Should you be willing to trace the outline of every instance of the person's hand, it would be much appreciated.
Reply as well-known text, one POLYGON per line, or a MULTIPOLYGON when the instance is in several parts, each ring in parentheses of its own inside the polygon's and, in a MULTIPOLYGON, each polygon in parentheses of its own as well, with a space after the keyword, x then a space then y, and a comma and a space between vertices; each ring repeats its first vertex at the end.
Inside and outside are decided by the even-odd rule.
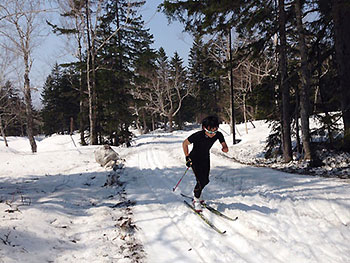
POLYGON ((223 152, 227 153, 228 151, 229 150, 227 145, 226 142, 222 142, 221 146, 222 144, 222 152, 223 152))
POLYGON ((186 165, 187 167, 191 167, 192 165, 192 161, 189 156, 186 156, 186 165))

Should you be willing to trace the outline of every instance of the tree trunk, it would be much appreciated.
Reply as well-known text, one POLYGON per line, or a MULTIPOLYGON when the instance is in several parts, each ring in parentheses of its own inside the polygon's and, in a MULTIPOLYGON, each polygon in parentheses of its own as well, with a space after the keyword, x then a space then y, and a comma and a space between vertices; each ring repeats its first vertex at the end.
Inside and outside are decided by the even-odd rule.
POLYGON ((340 99, 344 125, 344 148, 349 151, 350 149, 350 73, 350 27, 350 7, 349 0, 332 0, 332 16, 334 24, 335 45, 339 84, 339 94, 341 94, 340 99))
POLYGON ((170 114, 168 114, 169 129, 169 132, 172 132, 173 130, 172 124, 173 120, 173 116, 171 112, 170 114))
POLYGON ((143 128, 142 134, 143 132, 143 134, 147 133, 148 129, 146 119, 146 114, 144 108, 142 111, 143 128))
MULTIPOLYGON (((123 64, 122 60, 121 43, 121 32, 119 29, 117 33, 117 40, 119 51, 119 57, 118 55, 119 61, 118 65, 119 63, 120 71, 122 68, 122 64, 123 64)), ((117 26, 118 30, 120 27, 120 23, 119 10, 119 0, 116 0, 116 18, 117 26)))
MULTIPOLYGON (((318 77, 317 76, 319 92, 321 103, 321 108, 325 114, 327 121, 325 124, 328 132, 328 135, 330 146, 333 147, 333 135, 331 127, 331 116, 330 116, 326 100, 325 101, 323 90, 323 86, 322 77, 321 68, 319 65, 317 71, 318 77)), ((317 56, 318 64, 321 65, 322 62, 320 58, 320 52, 318 48, 317 49, 317 56)))
POLYGON ((295 117, 296 133, 296 143, 297 153, 300 154, 301 154, 301 148, 299 132, 299 95, 297 90, 296 95, 296 99, 295 97, 296 102, 295 117))
POLYGON ((92 49, 91 37, 91 33, 90 26, 91 28, 90 19, 89 6, 90 8, 89 0, 86 0, 86 15, 87 37, 87 49, 88 47, 87 54, 87 63, 86 61, 87 69, 87 82, 89 98, 89 110, 90 132, 90 144, 92 145, 96 145, 97 143, 96 121, 95 102, 95 89, 94 85, 95 81, 93 80, 94 76, 95 75, 90 76, 90 70, 92 70, 94 64, 93 63, 93 57, 94 55, 92 49))
POLYGON ((156 128, 155 125, 154 114, 152 114, 152 130, 153 132, 156 128))
POLYGON ((74 131, 74 118, 72 117, 70 117, 70 135, 73 135, 74 131))
POLYGON ((92 52, 91 60, 92 80, 91 78, 92 86, 92 103, 93 101, 92 107, 93 111, 92 112, 92 124, 93 128, 92 137, 92 145, 97 145, 98 143, 97 121, 97 101, 96 82, 96 58, 94 45, 95 45, 93 40, 92 47, 91 53, 92 52))
POLYGON ((243 94, 243 113, 245 126, 246 134, 248 134, 247 122, 246 105, 246 94, 243 94))
POLYGON ((280 44, 279 49, 279 67, 280 83, 280 87, 282 95, 282 143, 283 157, 285 162, 290 162, 292 159, 291 134, 290 129, 290 123, 291 119, 290 114, 290 94, 289 87, 287 81, 287 68, 286 45, 286 19, 285 8, 284 0, 279 0, 279 16, 278 20, 279 24, 280 44))
MULTIPOLYGON (((84 133, 85 132, 84 117, 85 119, 84 108, 84 96, 85 98, 84 92, 83 85, 82 85, 83 71, 82 67, 80 67, 79 74, 79 92, 80 96, 79 97, 80 101, 79 102, 79 123, 80 139, 81 145, 86 145, 84 133)), ((82 49, 80 40, 80 38, 78 42, 79 44, 79 50, 78 48, 79 56, 79 61, 82 65, 83 58, 82 57, 82 49)))
POLYGON ((232 52, 232 36, 231 32, 232 28, 231 29, 230 27, 228 36, 229 38, 229 49, 230 72, 229 70, 230 79, 229 77, 230 82, 231 100, 231 130, 233 137, 233 145, 236 144, 235 131, 235 122, 234 103, 234 95, 233 76, 233 71, 232 52))
POLYGON ((6 137, 4 127, 3 127, 1 115, 0 116, 0 128, 1 136, 3 137, 4 141, 6 147, 8 147, 8 143, 6 137))
POLYGON ((304 160, 312 160, 312 153, 310 140, 309 119, 309 111, 310 105, 309 101, 310 87, 310 75, 308 67, 308 60, 307 49, 306 45, 305 40, 304 30, 302 22, 302 16, 301 5, 300 0, 295 0, 295 9, 297 25, 297 29, 299 37, 299 41, 298 42, 300 55, 301 65, 301 79, 302 85, 300 89, 300 116, 301 120, 302 140, 304 151, 304 160))
POLYGON ((38 152, 37 151, 37 146, 34 138, 33 125, 32 101, 31 98, 30 82, 29 75, 29 58, 27 54, 25 54, 24 57, 25 70, 24 77, 24 96, 26 111, 26 118, 27 124, 26 122, 27 128, 27 134, 31 147, 32 153, 38 152))
MULTIPOLYGON (((232 98, 233 94, 230 94, 230 108, 229 112, 230 124, 230 132, 232 135, 234 131, 233 130, 234 128, 233 121, 234 123, 232 110, 233 109, 232 102, 232 98)), ((230 78, 231 78, 230 72, 228 72, 228 75, 227 73, 229 81, 231 82, 230 78)))

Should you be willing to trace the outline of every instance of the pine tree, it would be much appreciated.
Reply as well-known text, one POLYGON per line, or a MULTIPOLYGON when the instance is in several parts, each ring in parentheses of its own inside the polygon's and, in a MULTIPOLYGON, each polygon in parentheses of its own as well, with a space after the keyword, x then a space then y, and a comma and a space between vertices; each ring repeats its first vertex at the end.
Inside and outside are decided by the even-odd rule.
POLYGON ((101 136, 106 136, 111 143, 117 144, 130 141, 131 134, 128 129, 134 119, 132 110, 133 104, 133 99, 132 94, 137 77, 136 72, 137 63, 140 63, 141 58, 150 52, 150 46, 153 41, 148 29, 144 29, 144 23, 137 11, 144 3, 144 1, 136 1, 132 2, 123 0, 117 1, 107 1, 105 7, 105 14, 103 17, 97 41, 102 42, 105 36, 112 35, 99 51, 98 63, 101 68, 97 72, 97 82, 99 117, 99 132, 101 136), (115 28, 119 28, 114 36, 115 28))
MULTIPOLYGON (((231 1, 227 0, 223 1, 203 1, 199 2, 187 1, 164 1, 161 6, 169 19, 178 19, 185 25, 185 29, 193 32, 195 31, 203 33, 225 33, 234 25, 239 35, 252 36, 258 35, 261 37, 253 42, 251 42, 246 46, 247 52, 256 56, 265 50, 267 45, 272 45, 271 40, 272 36, 276 34, 279 27, 280 31, 280 45, 279 49, 280 75, 280 86, 283 96, 282 102, 283 110, 283 115, 281 118, 283 130, 282 142, 285 161, 290 161, 292 157, 290 127, 290 121, 289 90, 286 82, 287 72, 286 49, 282 49, 287 45, 283 42, 284 36, 283 29, 285 26, 286 21, 280 20, 278 27, 276 21, 277 18, 275 8, 272 1, 265 2, 237 1, 231 1)), ((283 8, 280 8, 278 13, 280 18, 285 16, 281 16, 283 8)), ((281 7, 284 2, 279 0, 279 7, 281 7)))
POLYGON ((7 136, 16 136, 21 135, 21 128, 19 124, 21 120, 24 121, 25 119, 25 106, 23 102, 20 98, 18 94, 19 92, 15 88, 11 82, 7 81, 4 85, 0 86, 0 133, 4 140, 5 146, 8 147, 8 143, 6 137, 7 136))
POLYGON ((308 63, 308 48, 307 50, 305 31, 302 19, 303 19, 303 7, 300 0, 295 0, 294 5, 295 12, 296 16, 296 20, 298 36, 298 46, 300 57, 301 64, 300 69, 301 74, 300 101, 300 114, 301 118, 302 138, 303 146, 305 154, 304 155, 304 159, 312 161, 314 155, 311 148, 309 120, 310 114, 310 104, 311 84, 311 80, 310 71, 308 63))
POLYGON ((190 86, 194 86, 195 102, 193 112, 197 122, 200 122, 202 118, 209 114, 218 114, 225 106, 222 102, 222 97, 220 93, 221 86, 220 83, 220 76, 223 65, 216 64, 216 59, 221 59, 216 57, 215 58, 216 48, 212 43, 204 43, 200 35, 196 35, 189 55, 189 70, 190 86))
POLYGON ((337 69, 339 84, 339 90, 342 114, 344 126, 344 148, 348 151, 350 151, 350 83, 350 79, 349 75, 350 69, 350 30, 349 26, 350 22, 350 4, 348 0, 334 0, 330 1, 332 9, 331 13, 334 24, 334 33, 335 45, 336 57, 337 69))
POLYGON ((78 77, 72 71, 64 70, 56 64, 52 70, 50 75, 48 76, 42 91, 43 107, 41 114, 44 123, 43 126, 43 131, 46 135, 50 135, 54 133, 68 134, 70 131, 70 127, 71 117, 75 122, 78 120, 79 108, 79 100, 78 77))
POLYGON ((170 125, 170 130, 172 130, 172 124, 175 116, 178 116, 178 124, 182 127, 182 121, 181 116, 179 116, 180 111, 183 105, 183 102, 186 97, 190 95, 192 89, 188 85, 187 75, 187 71, 183 65, 183 60, 176 51, 170 61, 170 86, 174 89, 173 98, 172 97, 168 113, 168 121, 170 125))

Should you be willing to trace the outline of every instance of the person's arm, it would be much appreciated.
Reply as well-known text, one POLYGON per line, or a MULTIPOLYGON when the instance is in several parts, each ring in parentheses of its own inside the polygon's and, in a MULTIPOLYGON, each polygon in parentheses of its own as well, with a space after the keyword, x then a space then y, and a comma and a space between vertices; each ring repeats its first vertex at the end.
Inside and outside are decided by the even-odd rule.
POLYGON ((189 139, 185 139, 183 142, 182 147, 183 145, 183 151, 186 157, 189 155, 189 151, 188 147, 191 143, 187 140, 189 139))
POLYGON ((222 147, 222 151, 226 153, 228 152, 228 147, 225 141, 221 143, 222 147))
POLYGON ((228 147, 225 141, 223 134, 220 132, 218 132, 218 137, 220 142, 222 146, 222 151, 226 153, 228 152, 228 147))

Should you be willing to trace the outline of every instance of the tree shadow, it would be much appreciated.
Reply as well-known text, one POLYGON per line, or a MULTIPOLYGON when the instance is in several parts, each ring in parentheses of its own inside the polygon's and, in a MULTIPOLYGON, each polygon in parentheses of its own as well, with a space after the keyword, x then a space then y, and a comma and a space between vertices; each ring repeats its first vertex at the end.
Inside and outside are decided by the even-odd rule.
MULTIPOLYGON (((19 263, 26 257, 30 263, 44 258, 48 262, 53 261, 64 252, 83 254, 86 247, 85 243, 80 243, 80 239, 73 235, 87 235, 90 228, 100 217, 95 220, 90 219, 93 209, 106 208, 100 211, 108 211, 112 218, 108 218, 108 222, 101 222, 101 227, 96 232, 109 228, 117 230, 116 223, 118 219, 124 212, 125 208, 113 208, 119 202, 124 201, 123 193, 124 189, 122 185, 104 186, 108 172, 95 172, 91 173, 60 174, 45 176, 38 176, 34 175, 15 179, 15 180, 0 178, 0 215, 2 219, 0 231, 0 255, 3 254, 8 259, 19 263), (81 222, 85 222, 92 225, 89 227, 80 229, 81 222)), ((96 238, 102 238, 102 233, 100 237, 96 233, 96 238)), ((115 232, 115 237, 119 233, 115 232)))

